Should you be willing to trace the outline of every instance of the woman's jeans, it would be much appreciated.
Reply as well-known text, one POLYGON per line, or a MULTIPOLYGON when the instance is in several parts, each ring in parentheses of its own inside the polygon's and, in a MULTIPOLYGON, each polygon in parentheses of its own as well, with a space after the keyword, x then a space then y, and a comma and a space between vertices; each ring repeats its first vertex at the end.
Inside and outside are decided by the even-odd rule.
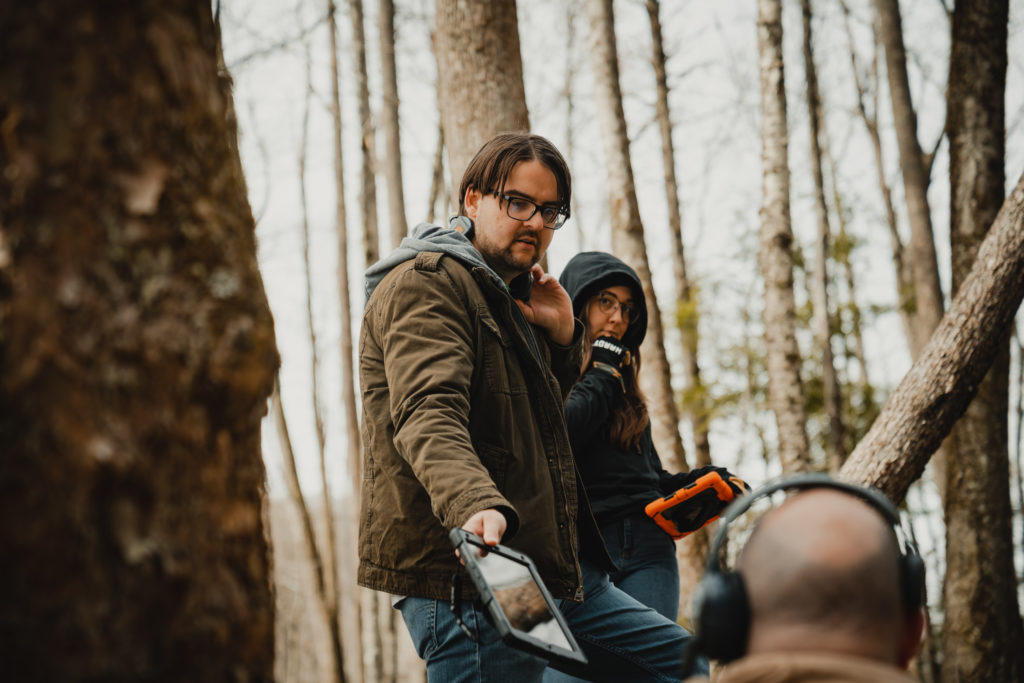
POLYGON ((643 604, 651 608, 672 621, 677 621, 680 589, 678 566, 673 539, 656 525, 646 514, 637 513, 601 526, 601 533, 608 551, 619 570, 609 577, 614 585, 643 604))
MULTIPOLYGON (((426 660, 429 683, 507 681, 660 681, 676 683, 681 679, 681 660, 691 635, 677 624, 638 602, 612 584, 606 572, 587 561, 582 561, 584 602, 562 601, 560 605, 573 633, 589 660, 584 679, 577 679, 547 668, 545 660, 503 644, 478 601, 461 603, 461 618, 476 637, 476 642, 467 637, 457 624, 446 601, 411 597, 404 598, 396 606, 401 612, 419 655, 426 660)), ((707 661, 699 657, 696 673, 707 673, 707 661)))

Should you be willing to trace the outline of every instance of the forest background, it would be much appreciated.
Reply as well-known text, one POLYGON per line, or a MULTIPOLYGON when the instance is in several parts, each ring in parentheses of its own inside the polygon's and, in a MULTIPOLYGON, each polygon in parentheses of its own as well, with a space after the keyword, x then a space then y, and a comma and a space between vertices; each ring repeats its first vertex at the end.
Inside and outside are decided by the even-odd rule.
MULTIPOLYGON (((686 268, 694 296, 692 304, 677 303, 648 8, 640 0, 618 0, 614 20, 629 150, 650 270, 666 324, 665 341, 676 399, 682 409, 692 397, 676 317, 696 318, 711 459, 756 484, 783 471, 774 414, 769 408, 762 316, 764 286, 757 266, 762 195, 762 141, 756 4, 747 2, 662 2, 660 15, 686 268)), ((235 0, 222 4, 225 59, 234 80, 241 152, 257 222, 260 260, 282 355, 280 390, 301 485, 318 508, 325 472, 339 524, 342 558, 351 552, 351 479, 346 444, 338 313, 335 157, 332 145, 331 54, 323 2, 270 3, 235 0)), ((893 249, 867 118, 876 119, 883 167, 903 241, 910 241, 883 51, 875 43, 870 2, 813 2, 813 46, 820 92, 827 201, 833 233, 829 267, 836 364, 845 400, 846 451, 861 437, 913 359, 902 325, 893 249), (854 334, 862 334, 861 366, 854 334)), ((593 71, 594 48, 584 2, 517 2, 518 33, 530 129, 551 139, 569 158, 574 177, 573 217, 552 241, 547 266, 554 274, 577 251, 613 249, 609 183, 593 71)), ((380 120, 385 114, 377 3, 364 2, 364 38, 353 36, 353 3, 339 5, 338 46, 353 334, 357 334, 362 295, 359 276, 366 264, 366 214, 360 151, 369 154, 376 181, 377 254, 393 248, 382 160, 388 154, 380 120), (360 108, 359 59, 365 59, 372 128, 364 141, 360 108)), ((411 227, 424 220, 440 222, 453 212, 449 197, 461 174, 438 155, 441 120, 433 2, 400 0, 393 7, 405 221, 411 227)), ((813 326, 814 251, 818 228, 811 158, 801 3, 782 3, 797 325, 814 469, 827 469, 829 420, 813 326)), ((952 6, 936 0, 900 3, 909 81, 922 148, 934 154, 927 193, 942 288, 948 302, 950 289, 949 143, 944 139, 952 6)), ((1009 7, 1006 89, 1006 192, 1011 190, 1024 163, 1024 19, 1019 1, 1009 7)), ((927 563, 935 618, 941 620, 945 549, 941 500, 930 469, 907 498, 927 563)), ((263 429, 271 499, 283 509, 288 488, 280 436, 269 418, 263 429)), ((1009 433, 1015 482, 1020 482, 1020 333, 1012 351, 1009 433)), ((308 566, 278 580, 278 605, 292 592, 312 600, 308 566)), ((411 671, 381 661, 364 636, 362 671, 411 671)), ((679 419, 683 449, 694 467, 694 423, 679 419)), ((1020 485, 1013 487, 1014 539, 1022 539, 1020 485)), ((670 469, 673 449, 660 443, 670 469)), ((1020 576, 1020 541, 1014 547, 1020 576)))
MULTIPOLYGON (((574 172, 573 218, 556 235, 545 264, 554 274, 580 249, 611 250, 639 270, 652 311, 643 374, 658 451, 669 470, 723 464, 754 485, 782 472, 823 471, 876 487, 903 504, 928 568, 928 634, 913 670, 922 681, 1024 680, 1022 472, 1024 239, 1024 22, 1021 0, 766 0, 739 2, 628 0, 290 0, 286 2, 162 0, 115 4, 58 1, 4 4, 0 12, 0 511, 0 658, 14 677, 26 680, 423 680, 423 667, 387 598, 355 587, 354 531, 361 449, 354 363, 365 269, 421 220, 443 221, 466 160, 495 131, 524 128, 547 136, 564 151, 574 172)), ((709 536, 701 531, 678 544, 685 625, 709 536)))

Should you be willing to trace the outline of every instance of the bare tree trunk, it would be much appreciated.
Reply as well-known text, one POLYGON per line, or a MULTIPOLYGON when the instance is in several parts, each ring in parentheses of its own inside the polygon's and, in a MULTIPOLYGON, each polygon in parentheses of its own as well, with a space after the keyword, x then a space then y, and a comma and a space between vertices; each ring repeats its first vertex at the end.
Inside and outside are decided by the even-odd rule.
POLYGON ((892 257, 897 283, 898 310, 912 360, 916 359, 923 342, 920 338, 917 322, 914 280, 914 275, 905 256, 905 249, 899 234, 896 214, 889 185, 886 179, 881 139, 877 120, 879 80, 878 75, 878 53, 882 48, 877 16, 873 23, 875 44, 872 54, 870 72, 873 85, 871 92, 874 107, 869 115, 866 103, 868 92, 860 77, 860 69, 854 47, 854 42, 849 20, 849 10, 845 0, 840 0, 844 16, 845 26, 850 48, 852 72, 857 91, 858 112, 872 143, 877 179, 885 210, 886 220, 890 235, 892 257))
POLYGON ((807 471, 810 467, 810 454, 806 428, 806 414, 803 388, 800 376, 800 354, 795 334, 796 317, 793 284, 793 236, 790 219, 788 136, 782 43, 781 0, 759 0, 758 37, 763 120, 762 124, 763 194, 762 200, 759 261, 765 288, 764 323, 765 327, 766 361, 769 378, 769 400, 777 422, 780 459, 784 473, 807 471))
POLYGON ((889 398, 875 423, 850 456, 840 473, 843 479, 875 485, 895 501, 902 500, 910 484, 920 476, 928 459, 965 409, 992 363, 1024 294, 1024 179, 1024 175, 1005 202, 980 247, 970 274, 963 282, 939 326, 917 360, 889 398))
MULTIPOLYGON (((368 268, 379 260, 380 256, 375 171, 375 158, 374 129, 371 112, 366 61, 366 48, 363 4, 362 0, 349 0, 349 11, 351 23, 358 109, 361 134, 361 183, 359 196, 365 268, 368 268)), ((383 678, 383 660, 381 635, 377 609, 378 593, 356 587, 355 591, 359 599, 363 626, 362 645, 364 680, 379 681, 383 678)))
POLYGON ((371 265, 380 259, 379 236, 376 196, 374 127, 371 114, 366 59, 366 49, 363 5, 362 0, 349 0, 350 17, 352 26, 353 53, 355 70, 361 145, 360 153, 361 163, 360 209, 365 263, 371 265))
MULTIPOLYGON (((334 158, 336 190, 336 232, 338 245, 337 278, 340 309, 340 354, 342 403, 345 419, 347 442, 347 468, 352 483, 353 499, 357 500, 360 492, 362 454, 355 391, 355 376, 353 362, 351 299, 348 272, 348 238, 344 187, 342 134, 338 58, 336 8, 334 0, 327 0, 327 7, 332 90, 330 102, 334 137, 334 158)), ((355 617, 355 631, 361 639, 363 631, 360 594, 358 590, 354 595, 353 613, 355 617)), ((366 673, 363 667, 363 660, 359 657, 360 679, 366 681, 366 673)), ((357 650, 362 653, 363 647, 361 643, 357 650)))
MULTIPOLYGON (((310 105, 313 95, 311 60, 308 40, 304 43, 306 62, 306 89, 300 143, 299 166, 299 180, 302 223, 301 227, 305 281, 306 308, 311 355, 311 382, 314 422, 317 439, 323 512, 325 551, 322 556, 316 548, 311 524, 308 532, 318 576, 322 583, 323 592, 320 596, 325 605, 331 636, 336 641, 332 646, 336 655, 337 680, 344 680, 341 635, 337 562, 337 539, 333 517, 333 508, 326 468, 326 435, 321 406, 319 386, 319 362, 318 343, 313 312, 313 294, 306 182, 307 152, 310 105)), ((284 416, 283 407, 279 407, 277 418, 282 441, 282 446, 290 460, 288 464, 294 470, 295 464, 284 416)), ((293 499, 304 515, 308 515, 296 472, 293 492, 293 499)), ((278 391, 277 400, 281 401, 278 391)))
POLYGON ((433 164, 432 178, 429 193, 429 209, 427 215, 427 222, 433 223, 435 219, 435 211, 439 199, 445 202, 445 206, 442 210, 441 221, 445 218, 447 199, 449 193, 445 192, 444 169, 444 134, 442 122, 438 120, 437 139, 433 164))
POLYGON ((405 210, 401 155, 399 113, 399 101, 395 55, 395 37, 394 4, 393 0, 380 0, 378 21, 380 40, 382 80, 382 103, 380 115, 385 139, 385 156, 382 163, 387 185, 391 247, 395 249, 408 232, 405 210))
POLYGON ((302 491, 295 458, 279 388, 276 382, 271 402, 271 410, 284 459, 286 480, 290 495, 299 513, 305 546, 314 575, 314 585, 323 616, 329 632, 332 662, 329 668, 332 681, 336 683, 347 680, 344 671, 344 661, 338 604, 331 587, 333 580, 330 575, 332 569, 330 563, 323 558, 317 543, 311 514, 302 491))
POLYGON ((885 52, 887 73, 906 201, 911 234, 910 247, 910 263, 914 276, 914 288, 919 339, 922 345, 926 342, 943 314, 943 300, 938 271, 927 191, 929 183, 924 156, 917 138, 917 120, 910 93, 898 0, 872 0, 878 19, 880 33, 885 52))
MULTIPOLYGON (((566 140, 565 157, 570 169, 575 168, 574 158, 576 153, 575 138, 575 107, 574 86, 577 70, 576 26, 579 6, 576 2, 565 2, 566 35, 565 40, 566 46, 565 80, 563 86, 563 92, 566 102, 566 120, 565 136, 566 140)), ((578 251, 585 251, 589 242, 581 218, 579 207, 578 193, 573 193, 570 202, 570 206, 578 242, 578 251)))
MULTIPOLYGON (((848 302, 837 302, 837 308, 848 312, 849 332, 840 337, 848 349, 846 355, 852 354, 859 367, 855 393, 850 389, 850 415, 844 429, 848 445, 857 442, 877 415, 878 409, 875 399, 875 391, 869 376, 864 342, 862 312, 856 298, 858 287, 851 260, 854 243, 846 228, 846 212, 844 203, 836 182, 837 175, 835 162, 827 134, 821 137, 821 145, 824 156, 828 161, 832 182, 833 211, 838 223, 837 237, 834 250, 836 264, 841 268, 849 298, 848 302)), ((838 327, 842 327, 842 322, 837 322, 838 327)), ((852 374, 847 370, 848 377, 852 374)))
POLYGON ((817 235, 814 252, 815 263, 811 286, 813 298, 813 327, 822 365, 823 398, 829 425, 827 444, 827 454, 830 470, 838 471, 846 457, 845 434, 839 381, 835 366, 832 345, 832 329, 828 290, 830 280, 827 266, 830 252, 831 232, 826 204, 820 140, 827 134, 822 128, 822 107, 817 80, 817 73, 813 52, 811 0, 801 0, 803 20, 803 46, 806 76, 812 174, 814 182, 814 203, 817 222, 817 235))
POLYGON ((209 3, 143 0, 106 6, 77 2, 5 3, 0 13, 4 58, 0 60, 0 337, 0 652, 6 679, 31 681, 273 680, 274 612, 269 554, 262 513, 265 483, 259 432, 278 361, 272 320, 257 265, 254 224, 236 149, 229 78, 217 71, 218 36, 209 3))
POLYGON ((651 26, 653 55, 652 59, 657 86, 656 112, 662 143, 662 155, 668 211, 669 235, 671 240, 675 287, 675 318, 680 332, 686 383, 683 405, 690 418, 694 436, 696 467, 712 464, 708 435, 709 412, 706 387, 702 383, 698 359, 699 334, 698 325, 699 319, 698 302, 688 276, 682 234, 682 224, 675 171, 675 156, 672 138, 672 126, 668 102, 669 93, 666 74, 666 59, 663 47, 658 0, 646 0, 646 8, 651 26))
POLYGON ((483 144, 497 133, 506 131, 527 132, 530 128, 525 96, 515 0, 437 0, 435 7, 436 52, 440 95, 439 101, 452 188, 457 191, 463 174, 469 162, 483 144))
MULTIPOLYGON (((946 528, 945 621, 943 629, 943 681, 982 680, 1020 680, 1024 675, 1024 630, 1018 608, 1009 484, 1008 418, 1009 327, 1000 333, 992 366, 951 435, 948 452, 945 509, 946 528)), ((956 292, 975 261, 976 253, 1002 202, 1004 183, 1004 99, 1007 62, 1008 0, 988 0, 984 2, 958 3, 954 8, 947 108, 950 149, 952 291, 956 292)))
POLYGON ((629 143, 620 89, 612 0, 586 0, 590 29, 589 44, 595 78, 595 86, 608 180, 613 252, 636 270, 642 282, 648 310, 648 333, 642 347, 644 362, 641 379, 644 390, 652 398, 649 402, 654 440, 659 452, 673 469, 689 470, 678 428, 678 411, 670 381, 670 369, 665 352, 663 326, 656 295, 653 288, 644 239, 644 231, 639 212, 629 151, 629 143))

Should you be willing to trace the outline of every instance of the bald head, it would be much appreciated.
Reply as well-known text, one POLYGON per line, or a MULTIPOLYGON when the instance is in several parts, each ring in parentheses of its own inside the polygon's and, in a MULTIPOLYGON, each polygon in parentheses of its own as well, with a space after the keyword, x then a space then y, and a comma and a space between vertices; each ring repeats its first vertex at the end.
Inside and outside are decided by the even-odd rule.
POLYGON ((893 529, 877 510, 857 497, 832 489, 814 489, 797 494, 765 516, 742 551, 737 567, 747 589, 752 615, 748 652, 813 650, 840 652, 903 665, 903 644, 907 622, 900 589, 899 549, 893 529))

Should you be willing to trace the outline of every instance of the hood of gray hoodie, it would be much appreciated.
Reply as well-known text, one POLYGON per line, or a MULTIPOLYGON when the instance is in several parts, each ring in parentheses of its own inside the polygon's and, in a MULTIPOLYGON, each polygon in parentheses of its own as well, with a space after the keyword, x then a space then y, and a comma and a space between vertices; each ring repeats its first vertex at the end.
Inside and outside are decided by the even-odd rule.
MULTIPOLYGON (((369 268, 365 275, 365 293, 367 301, 376 287, 390 271, 400 264, 413 259, 421 252, 441 252, 461 262, 469 268, 481 267, 487 270, 497 282, 504 286, 504 282, 486 263, 471 241, 473 222, 465 216, 456 216, 451 219, 448 227, 425 223, 417 225, 410 236, 405 237, 396 249, 369 268)), ((513 283, 518 284, 521 276, 514 279, 513 283)), ((526 277, 527 282, 532 283, 532 278, 526 277)))

